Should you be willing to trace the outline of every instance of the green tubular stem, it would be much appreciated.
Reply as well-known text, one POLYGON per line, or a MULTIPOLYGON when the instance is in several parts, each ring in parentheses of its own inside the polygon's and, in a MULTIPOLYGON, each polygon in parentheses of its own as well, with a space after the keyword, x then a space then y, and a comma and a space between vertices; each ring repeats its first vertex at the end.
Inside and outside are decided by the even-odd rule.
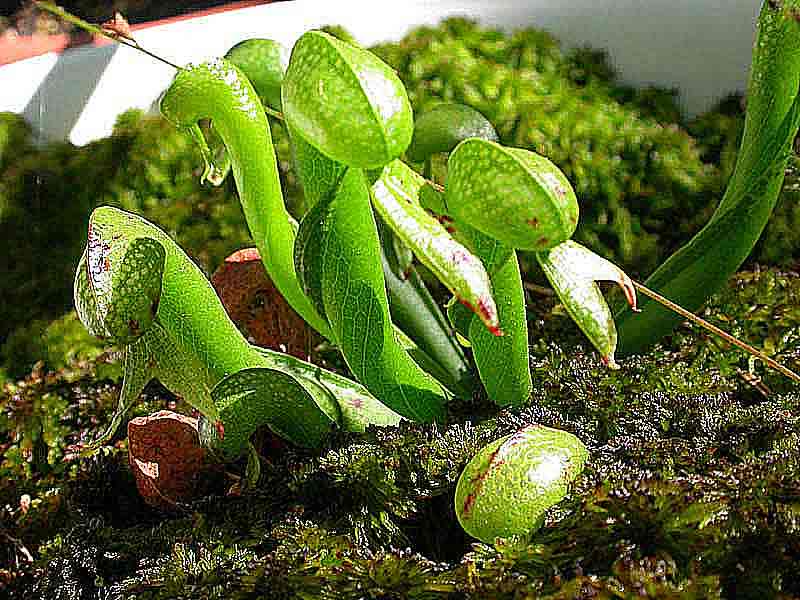
POLYGON ((501 324, 506 334, 499 337, 494 335, 485 328, 477 317, 473 317, 469 329, 469 339, 478 369, 490 398, 500 406, 517 406, 526 403, 532 391, 532 382, 529 364, 528 331, 526 317, 524 293, 518 261, 515 251, 491 276, 498 304, 498 312, 501 324))
POLYGON ((468 327, 468 337, 479 373, 490 399, 501 406, 515 406, 525 404, 533 390, 529 362, 528 333, 524 291, 516 251, 471 228, 456 221, 455 226, 470 243, 474 253, 482 259, 489 273, 496 300, 499 319, 504 335, 498 337, 485 328, 478 317, 473 315, 468 327))
MULTIPOLYGON (((645 282, 646 286, 691 311, 696 313, 711 295, 719 290, 744 261, 761 234, 776 202, 783 180, 785 167, 800 121, 798 90, 800 83, 800 25, 796 16, 800 10, 800 0, 786 0, 782 2, 764 2, 761 10, 748 91, 748 102, 745 129, 735 170, 719 206, 709 222, 698 234, 657 269, 645 282)), ((641 313, 634 313, 627 307, 615 314, 619 337, 619 354, 626 355, 641 352, 667 334, 681 321, 681 317, 648 298, 641 305, 641 313)))
MULTIPOLYGON (((770 6, 773 2, 764 2, 759 18, 757 37, 754 47, 748 91, 744 134, 736 164, 730 182, 713 218, 720 216, 729 209, 735 206, 749 187, 749 182, 762 166, 761 151, 781 126, 797 95, 800 81, 800 0, 783 0, 774 8, 770 6)), ((780 182, 775 182, 775 187, 780 188, 780 182)))
POLYGON ((386 255, 393 252, 391 233, 383 226, 379 228, 381 237, 383 270, 387 288, 392 319, 415 342, 422 353, 411 352, 412 356, 424 369, 432 374, 458 397, 467 399, 471 397, 475 382, 463 353, 455 340, 452 329, 416 270, 413 266, 401 274, 397 274, 390 265, 386 255))
POLYGON ((298 238, 297 265, 306 265, 299 272, 311 297, 322 303, 336 342, 355 377, 373 394, 393 410, 407 418, 426 422, 443 420, 445 396, 441 387, 414 362, 398 342, 390 318, 382 267, 375 257, 380 257, 380 246, 365 176, 360 169, 348 168, 337 187, 324 197, 303 220, 298 238))
POLYGON ((290 304, 309 324, 326 337, 330 337, 329 327, 315 310, 300 288, 294 269, 293 248, 296 231, 294 222, 284 206, 276 159, 268 122, 255 90, 245 76, 232 63, 219 59, 214 61, 188 67, 178 73, 161 101, 161 110, 165 117, 180 127, 193 128, 200 119, 210 118, 225 145, 229 155, 239 195, 249 228, 272 281, 290 304))
POLYGON ((287 124, 287 128, 291 141, 293 164, 303 187, 305 202, 307 210, 313 208, 321 198, 328 194, 341 178, 347 167, 323 155, 320 151, 303 139, 299 132, 287 124))
MULTIPOLYGON (((416 273, 407 280, 401 280, 382 260, 382 270, 386 284, 392 321, 404 333, 410 337, 416 348, 409 350, 414 360, 425 370, 444 383, 452 391, 460 396, 470 396, 469 369, 462 353, 449 333, 449 328, 427 289, 416 273)), ((297 130, 289 126, 288 130, 291 138, 296 169, 304 188, 307 203, 312 210, 326 196, 333 193, 333 189, 340 181, 347 167, 327 157, 301 137, 297 130)), ((382 247, 380 257, 385 258, 382 247)), ((389 242, 382 242, 383 247, 389 242)))
MULTIPOLYGON (((421 278, 415 273, 407 280, 400 279, 384 264, 391 314, 394 322, 417 346, 409 350, 414 360, 459 396, 471 395, 470 371, 462 352, 449 334, 449 327, 443 314, 435 303, 421 278)), ((262 101, 268 103, 271 109, 281 110, 280 95, 274 92, 284 78, 285 66, 279 58, 282 54, 278 43, 268 40, 248 40, 231 49, 225 57, 237 65, 252 82, 262 101)), ((339 180, 347 167, 324 156, 287 123, 292 144, 293 162, 303 187, 307 209, 311 209, 339 180)))

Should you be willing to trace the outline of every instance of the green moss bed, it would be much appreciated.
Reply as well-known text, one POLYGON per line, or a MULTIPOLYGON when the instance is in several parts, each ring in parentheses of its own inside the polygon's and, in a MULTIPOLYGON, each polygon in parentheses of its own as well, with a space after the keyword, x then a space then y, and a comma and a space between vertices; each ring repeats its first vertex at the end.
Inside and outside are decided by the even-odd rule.
MULTIPOLYGON (((10 114, 0 118, 0 357, 5 382, 0 393, 0 595, 16 599, 217 598, 800 598, 800 389, 735 348, 686 325, 645 355, 623 359, 617 372, 606 369, 530 266, 527 271, 534 394, 525 408, 501 412, 478 393, 471 403, 453 403, 446 427, 414 425, 335 437, 324 450, 308 454, 286 446, 265 451, 261 480, 255 492, 235 493, 241 463, 208 484, 196 501, 169 514, 147 507, 137 494, 121 430, 114 446, 91 460, 66 460, 68 445, 93 437, 108 422, 119 389, 120 365, 86 336, 71 310, 71 279, 83 244, 89 211, 98 204, 111 204, 143 213, 173 234, 208 273, 232 250, 248 245, 248 234, 231 184, 209 189, 197 184, 201 160, 189 140, 158 118, 128 112, 120 118, 113 136, 78 149, 66 144, 35 148, 26 125, 10 114), (456 521, 452 497, 459 472, 481 446, 532 421, 576 433, 591 451, 590 462, 567 499, 549 512, 544 528, 531 540, 486 545, 467 538, 456 521)), ((602 54, 588 50, 564 53, 550 36, 534 29, 506 35, 454 19, 375 50, 401 73, 417 111, 442 98, 470 103, 494 122, 504 143, 531 148, 554 159, 574 184, 583 210, 576 238, 642 277, 703 224, 718 200, 733 163, 742 122, 741 99, 731 97, 712 112, 689 122, 682 118, 672 92, 621 87, 602 54)), ((746 266, 708 306, 703 316, 791 367, 800 363, 800 277, 792 270, 798 256, 798 160, 794 159, 774 217, 746 266)), ((130 416, 167 407, 186 412, 188 408, 154 382, 130 416)), ((303 197, 290 170, 287 140, 278 125, 276 135, 289 204, 301 207, 303 197)))

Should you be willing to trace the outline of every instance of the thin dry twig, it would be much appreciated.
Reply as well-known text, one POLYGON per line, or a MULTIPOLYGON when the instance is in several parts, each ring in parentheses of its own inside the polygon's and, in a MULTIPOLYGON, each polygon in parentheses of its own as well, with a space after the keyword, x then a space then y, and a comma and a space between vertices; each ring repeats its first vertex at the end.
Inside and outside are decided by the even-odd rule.
POLYGON ((763 362, 773 369, 781 373, 795 382, 800 383, 800 375, 779 363, 751 345, 739 340, 718 327, 687 310, 640 283, 634 281, 634 285, 638 291, 653 299, 687 319, 697 324, 720 337, 729 343, 745 351, 763 362))
POLYGON ((35 5, 39 8, 48 12, 90 33, 104 37, 140 51, 153 58, 178 70, 184 70, 180 66, 140 46, 130 35, 130 28, 123 16, 117 13, 121 20, 119 23, 116 18, 100 27, 83 20, 51 2, 36 0, 35 5))

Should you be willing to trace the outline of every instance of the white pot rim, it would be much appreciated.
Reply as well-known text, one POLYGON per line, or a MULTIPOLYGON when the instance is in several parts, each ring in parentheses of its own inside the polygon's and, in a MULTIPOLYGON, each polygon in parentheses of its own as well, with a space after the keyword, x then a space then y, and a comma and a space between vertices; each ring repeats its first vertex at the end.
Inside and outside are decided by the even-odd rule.
MULTIPOLYGON (((271 3, 265 0, 245 0, 231 4, 132 27, 139 44, 182 65, 218 56, 240 40, 252 37, 270 37, 290 46, 305 30, 340 23, 365 45, 399 39, 416 25, 434 25, 449 16, 468 16, 487 26, 507 29, 534 26, 549 30, 565 47, 586 45, 606 49, 622 81, 635 85, 657 85, 678 90, 682 108, 690 115, 705 111, 728 93, 745 90, 754 28, 761 0, 572 0, 563 4, 544 0, 408 0, 401 2, 381 2, 358 0, 300 0, 271 3)), ((69 47, 69 38, 63 36, 39 46, 40 53, 0 52, 0 110, 21 113, 31 123, 37 141, 68 140, 78 146, 110 134, 118 115, 130 108, 150 109, 175 74, 171 68, 120 44, 94 40, 83 46, 69 47)))

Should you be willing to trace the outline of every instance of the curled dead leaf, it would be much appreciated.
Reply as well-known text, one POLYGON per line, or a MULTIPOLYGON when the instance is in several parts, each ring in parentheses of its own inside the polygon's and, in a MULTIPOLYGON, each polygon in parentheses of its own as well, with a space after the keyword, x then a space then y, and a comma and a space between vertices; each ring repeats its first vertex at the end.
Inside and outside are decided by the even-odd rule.
POLYGON ((207 476, 218 470, 218 466, 207 464, 205 450, 201 447, 197 431, 197 419, 165 410, 147 416, 134 418, 128 423, 129 461, 140 494, 147 504, 162 510, 174 510, 196 498, 213 482, 213 478, 207 476))
POLYGON ((101 27, 105 32, 115 36, 134 41, 130 25, 124 16, 120 12, 116 12, 113 19, 107 21, 102 24, 101 27))
POLYGON ((250 341, 260 346, 284 352, 302 359, 307 359, 310 353, 313 332, 304 321, 289 305, 268 277, 257 249, 247 248, 238 251, 229 256, 213 275, 211 281, 225 308, 231 318, 250 341))

